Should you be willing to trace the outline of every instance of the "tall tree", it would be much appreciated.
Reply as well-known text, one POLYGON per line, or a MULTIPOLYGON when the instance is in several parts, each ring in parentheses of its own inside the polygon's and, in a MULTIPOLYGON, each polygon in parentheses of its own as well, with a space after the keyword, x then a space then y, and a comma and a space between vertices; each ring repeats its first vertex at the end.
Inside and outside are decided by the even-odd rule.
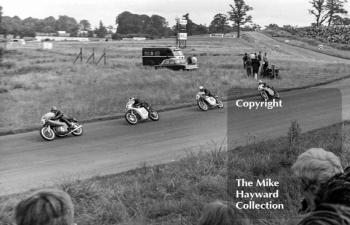
POLYGON ((322 25, 322 24, 328 17, 328 15, 326 7, 326 0, 312 0, 308 3, 310 3, 312 8, 310 10, 309 8, 309 13, 315 16, 316 21, 315 25, 318 27, 322 25))
POLYGON ((69 33, 70 33, 71 36, 76 36, 79 28, 79 26, 77 22, 74 18, 64 15, 63 16, 61 15, 56 22, 56 29, 59 31, 65 31, 69 33))
POLYGON ((99 26, 95 31, 96 34, 98 36, 96 37, 103 38, 106 36, 107 33, 107 30, 105 26, 103 25, 102 21, 100 21, 99 26))
POLYGON ((220 13, 215 15, 209 27, 209 31, 213 33, 226 33, 230 31, 230 27, 228 23, 228 19, 227 15, 220 13))
POLYGON ((85 31, 89 31, 91 29, 91 25, 89 21, 85 19, 81 20, 80 20, 79 24, 82 30, 85 31))
POLYGON ((234 5, 230 4, 231 9, 232 10, 228 12, 229 16, 229 19, 234 22, 237 28, 237 36, 239 39, 240 35, 241 26, 247 23, 252 21, 252 16, 248 15, 247 13, 252 10, 253 10, 253 8, 246 4, 244 0, 234 0, 234 5))
POLYGON ((328 12, 328 26, 330 26, 332 25, 334 21, 333 21, 336 16, 338 16, 342 15, 347 14, 347 10, 345 10, 344 5, 347 1, 348 0, 327 0, 326 7, 326 8, 328 12))
POLYGON ((189 36, 194 35, 207 34, 208 32, 208 27, 204 25, 200 24, 197 24, 192 21, 189 17, 189 13, 188 13, 183 16, 187 21, 186 29, 189 36))

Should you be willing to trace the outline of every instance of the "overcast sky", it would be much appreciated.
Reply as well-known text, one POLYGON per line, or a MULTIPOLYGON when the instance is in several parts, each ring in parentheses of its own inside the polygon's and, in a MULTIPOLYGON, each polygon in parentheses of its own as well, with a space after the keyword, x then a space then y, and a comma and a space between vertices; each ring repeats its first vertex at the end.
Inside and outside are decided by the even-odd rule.
MULTIPOLYGON (((115 16, 124 11, 128 11, 133 13, 150 15, 155 14, 165 17, 170 25, 175 24, 175 17, 189 13, 191 18, 194 22, 209 25, 215 14, 229 11, 229 4, 233 4, 233 0, 136 0, 42 0, 32 0, 28 1, 22 0, 1 0, 0 4, 3 8, 3 12, 5 16, 18 16, 22 19, 29 17, 39 18, 41 19, 50 16, 58 17, 58 15, 65 15, 73 17, 78 21, 82 19, 88 19, 93 27, 98 25, 101 19, 105 25, 115 25, 115 16)), ((272 23, 276 23, 279 25, 295 25, 302 26, 311 24, 313 17, 307 12, 310 7, 309 0, 246 0, 246 3, 255 9, 250 13, 253 17, 253 22, 263 26, 272 23)), ((350 12, 350 3, 346 3, 346 9, 350 12)))

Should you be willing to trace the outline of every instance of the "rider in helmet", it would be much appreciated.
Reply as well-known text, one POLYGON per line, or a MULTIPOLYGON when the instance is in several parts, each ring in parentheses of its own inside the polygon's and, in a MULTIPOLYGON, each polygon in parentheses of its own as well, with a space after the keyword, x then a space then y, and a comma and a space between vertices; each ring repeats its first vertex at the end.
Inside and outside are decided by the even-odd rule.
POLYGON ((72 127, 72 123, 69 121, 70 117, 66 115, 59 110, 58 109, 56 106, 52 106, 50 112, 54 113, 56 115, 50 120, 59 120, 67 124, 68 128, 71 128, 72 127))
POLYGON ((261 85, 262 84, 264 88, 272 88, 272 87, 268 85, 264 82, 261 80, 259 80, 258 85, 261 85))
POLYGON ((134 107, 144 107, 148 112, 149 110, 149 104, 146 102, 141 100, 141 99, 133 97, 129 98, 129 101, 134 101, 133 106, 134 107))
POLYGON ((202 86, 199 87, 200 92, 204 92, 205 95, 209 97, 214 97, 216 100, 216 96, 215 96, 207 89, 202 86))

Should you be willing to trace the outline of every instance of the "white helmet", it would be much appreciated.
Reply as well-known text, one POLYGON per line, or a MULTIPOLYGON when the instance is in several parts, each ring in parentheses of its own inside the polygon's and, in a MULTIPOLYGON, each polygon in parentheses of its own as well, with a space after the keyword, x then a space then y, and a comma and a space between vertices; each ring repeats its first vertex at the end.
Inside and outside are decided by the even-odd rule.
POLYGON ((203 90, 205 88, 203 86, 199 86, 199 90, 203 90))
POLYGON ((258 83, 260 84, 265 83, 261 80, 259 80, 258 83))

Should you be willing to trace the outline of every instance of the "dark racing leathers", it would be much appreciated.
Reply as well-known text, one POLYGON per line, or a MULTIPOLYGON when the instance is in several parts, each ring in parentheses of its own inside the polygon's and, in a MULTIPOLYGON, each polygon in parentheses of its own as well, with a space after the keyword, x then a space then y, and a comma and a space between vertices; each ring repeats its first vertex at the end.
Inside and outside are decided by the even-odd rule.
POLYGON ((133 106, 136 107, 141 107, 145 108, 150 114, 149 108, 149 104, 146 102, 136 98, 134 100, 133 106))
POLYGON ((213 97, 216 101, 218 100, 217 97, 212 94, 209 90, 204 88, 202 91, 205 95, 209 97, 213 97))
POLYGON ((72 126, 71 122, 70 121, 72 118, 66 115, 60 111, 58 111, 60 110, 56 111, 54 119, 53 117, 52 120, 58 120, 63 122, 67 124, 68 128, 71 128, 72 126))

